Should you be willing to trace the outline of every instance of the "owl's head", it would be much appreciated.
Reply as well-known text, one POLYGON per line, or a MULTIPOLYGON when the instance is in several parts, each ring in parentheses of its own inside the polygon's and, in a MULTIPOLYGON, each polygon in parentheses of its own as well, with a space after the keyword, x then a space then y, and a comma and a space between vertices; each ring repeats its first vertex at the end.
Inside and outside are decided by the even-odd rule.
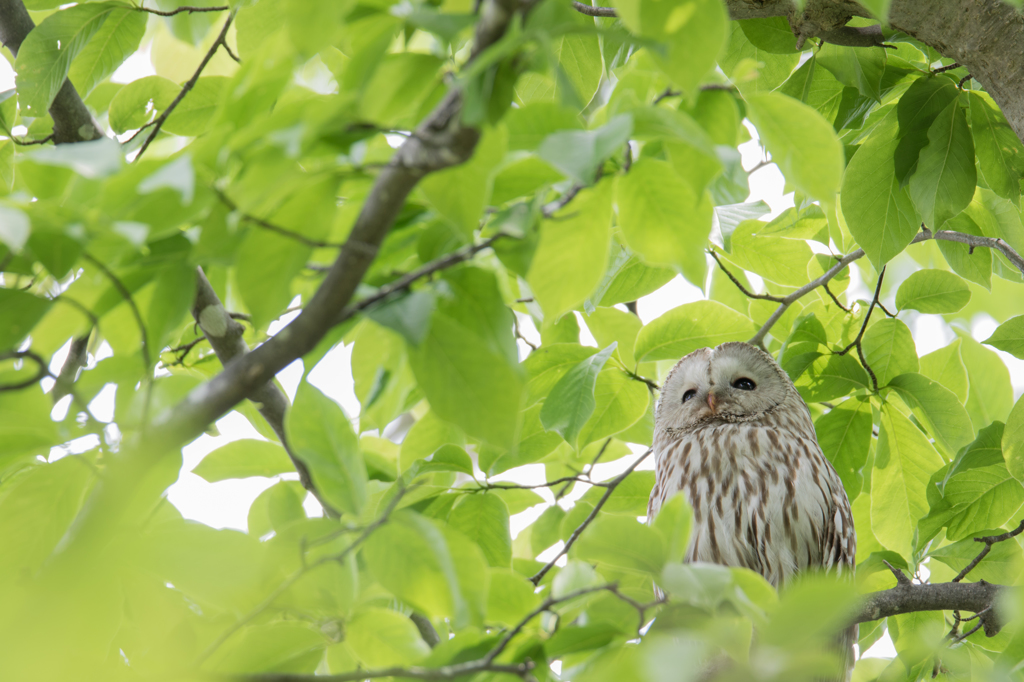
POLYGON ((788 376, 769 354, 751 345, 740 342, 729 342, 714 348, 698 349, 680 360, 665 380, 657 407, 655 423, 656 429, 683 429, 704 423, 745 421, 756 418, 787 401, 803 402, 788 376))

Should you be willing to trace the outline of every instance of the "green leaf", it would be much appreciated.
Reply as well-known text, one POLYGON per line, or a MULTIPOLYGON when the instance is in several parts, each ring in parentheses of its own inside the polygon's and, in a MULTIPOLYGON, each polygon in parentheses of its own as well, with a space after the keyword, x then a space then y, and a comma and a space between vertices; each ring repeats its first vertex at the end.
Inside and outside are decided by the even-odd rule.
POLYGON ((830 71, 844 85, 857 88, 861 94, 880 103, 881 94, 880 90, 882 77, 886 64, 885 50, 876 48, 859 48, 836 45, 827 41, 817 53, 816 58, 820 64, 830 71))
POLYGON ((269 477, 294 471, 294 467, 284 448, 278 444, 260 440, 248 439, 239 439, 231 442, 207 454, 199 464, 193 469, 194 473, 210 483, 222 480, 258 476, 269 477))
POLYGON ((972 441, 973 431, 970 417, 954 393, 940 384, 919 374, 909 373, 894 377, 888 385, 896 390, 927 426, 938 442, 942 444, 949 453, 954 454, 962 447, 972 441))
POLYGON ((952 391, 961 404, 966 403, 968 392, 968 382, 967 373, 960 355, 960 340, 956 339, 950 344, 920 358, 920 373, 952 391))
POLYGON ((979 167, 989 188, 998 195, 1019 204, 1021 175, 1024 174, 1024 147, 989 94, 982 91, 970 91, 968 95, 970 104, 971 126, 979 167))
POLYGON ((562 539, 560 531, 560 526, 566 515, 566 511, 556 504, 550 506, 542 512, 535 522, 531 525, 530 540, 531 551, 535 554, 539 554, 562 539))
POLYGON ((580 362, 566 373, 553 388, 545 401, 540 414, 541 421, 546 430, 558 432, 570 445, 576 446, 577 439, 581 430, 594 411, 596 404, 594 393, 598 375, 615 348, 614 344, 580 362))
POLYGON ((585 321, 588 328, 600 347, 605 347, 616 341, 616 355, 628 367, 632 367, 636 364, 632 353, 636 337, 643 324, 638 316, 612 307, 599 307, 586 314, 585 321))
POLYGON ((787 286, 801 286, 808 281, 808 268, 816 266, 813 253, 809 245, 803 240, 760 235, 755 233, 765 225, 759 221, 745 221, 735 228, 731 241, 732 253, 725 256, 743 269, 757 274, 773 282, 787 286))
POLYGON ((908 191, 900 187, 893 165, 893 155, 898 144, 895 117, 890 114, 885 121, 879 123, 874 133, 861 145, 848 164, 844 175, 841 193, 842 213, 853 236, 877 269, 902 252, 918 232, 920 221, 908 191))
POLYGON ((524 383, 512 331, 512 314, 505 306, 493 275, 481 269, 468 267, 447 272, 439 286, 439 297, 426 338, 419 347, 409 349, 410 364, 424 394, 439 417, 460 426, 466 433, 498 446, 506 446, 512 442, 523 397, 524 383))
POLYGON ((298 481, 281 481, 261 493, 252 503, 247 518, 248 534, 255 537, 261 537, 272 531, 279 533, 293 523, 307 519, 303 505, 307 492, 298 481))
POLYGON ((642 256, 645 262, 655 265, 675 265, 691 282, 702 283, 706 269, 706 261, 703 251, 711 226, 712 213, 707 199, 694 193, 685 180, 666 162, 654 159, 642 158, 634 163, 628 174, 616 178, 615 195, 618 208, 619 226, 630 249, 642 256))
POLYGON ((146 312, 146 325, 149 343, 154 347, 162 348, 174 330, 178 328, 195 300, 196 280, 195 266, 185 263, 175 263, 163 270, 156 279, 151 301, 146 312))
POLYGON ((419 183, 419 190, 435 210, 466 236, 472 235, 478 227, 485 208, 489 202, 493 182, 492 177, 505 156, 508 143, 507 134, 503 128, 494 128, 485 131, 476 147, 472 158, 466 163, 431 174, 419 183))
POLYGON ((578 444, 581 448, 587 444, 622 432, 634 425, 646 414, 650 397, 650 391, 644 383, 634 379, 624 372, 615 368, 609 368, 599 373, 594 390, 595 407, 590 417, 583 426, 579 434, 578 444))
POLYGON ((79 55, 115 9, 114 4, 94 3, 73 6, 53 13, 32 30, 21 44, 15 64, 16 79, 19 103, 28 115, 39 117, 44 116, 68 75, 72 60, 79 55))
POLYGON ((812 57, 793 73, 791 77, 780 87, 779 92, 799 100, 815 109, 831 124, 835 120, 843 97, 844 87, 828 70, 818 64, 817 59, 812 57))
MULTIPOLYGON (((655 483, 655 474, 650 471, 636 471, 632 473, 617 486, 602 508, 602 513, 621 514, 632 517, 646 515, 650 495, 655 483)), ((599 487, 591 487, 580 500, 585 508, 593 508, 604 495, 607 489, 599 487)))
MULTIPOLYGON (((943 240, 937 242, 939 249, 952 270, 963 277, 986 288, 991 290, 991 281, 993 258, 991 250, 982 248, 973 249, 968 245, 943 240)), ((947 221, 944 227, 949 230, 977 236, 984 236, 982 231, 966 211, 947 221)))
POLYGON ((618 570, 655 576, 660 574, 667 557, 665 543, 660 533, 628 516, 605 516, 597 519, 581 534, 575 546, 576 555, 584 560, 597 562, 599 566, 606 565, 618 570))
POLYGON ((788 20, 784 17, 767 17, 763 18, 739 20, 738 23, 749 41, 759 49, 772 53, 784 54, 800 52, 796 47, 796 37, 790 27, 788 20))
POLYGON ((840 355, 830 353, 816 358, 808 368, 807 372, 798 378, 795 384, 802 397, 808 402, 828 401, 845 396, 854 391, 869 387, 869 377, 865 371, 852 354, 840 355))
POLYGON ((931 269, 916 271, 900 284, 896 297, 896 306, 900 309, 912 309, 924 313, 952 313, 960 310, 971 300, 971 293, 967 284, 958 276, 947 271, 931 269))
POLYGON ((642 362, 654 360, 677 360, 693 351, 703 347, 713 347, 725 342, 745 340, 756 331, 750 319, 717 302, 711 301, 696 301, 670 310, 644 327, 638 335, 634 352, 637 361, 642 362))
POLYGON ((582 131, 578 130, 560 131, 548 135, 536 150, 540 157, 575 181, 584 185, 594 184, 597 169, 604 160, 621 149, 631 135, 633 128, 632 116, 622 114, 612 118, 604 125, 596 129, 582 131))
POLYGON ((382 127, 390 127, 414 116, 424 101, 438 84, 439 69, 443 62, 437 57, 429 54, 407 52, 386 55, 373 73, 359 101, 359 111, 363 118, 382 127))
POLYGON ((546 397, 563 376, 572 368, 597 352, 594 348, 581 346, 575 343, 557 343, 543 346, 530 354, 524 362, 528 378, 528 389, 529 401, 531 405, 539 400, 546 397))
POLYGON ((972 419, 976 431, 996 421, 1006 421, 1013 404, 1013 392, 1008 369, 999 356, 993 351, 985 348, 971 337, 967 332, 954 328, 961 340, 961 357, 969 378, 969 391, 965 406, 972 419))
POLYGON ((496 495, 488 494, 465 495, 453 509, 448 520, 452 528, 461 532, 480 547, 490 566, 507 568, 511 566, 512 552, 512 542, 509 523, 509 510, 504 501, 496 495))
POLYGON ((345 512, 360 514, 367 498, 367 474, 355 434, 344 411, 333 401, 307 382, 299 384, 294 403, 286 415, 285 426, 290 446, 295 455, 308 466, 315 487, 330 503, 345 512))
POLYGON ((171 104, 180 91, 180 86, 165 78, 153 75, 141 78, 133 81, 121 88, 111 101, 108 113, 108 118, 111 128, 119 134, 132 129, 137 129, 153 120, 171 104))
POLYGON ((647 266, 642 259, 621 247, 615 252, 610 265, 588 304, 592 302, 601 306, 611 306, 617 303, 630 302, 655 291, 675 277, 676 273, 670 268, 647 266))
POLYGON ((860 492, 863 479, 861 472, 867 459, 872 435, 872 416, 868 405, 860 400, 847 400, 837 405, 827 413, 817 419, 814 425, 819 445, 823 453, 832 464, 842 481, 849 498, 855 499, 860 492))
POLYGON ((1019 481, 1024 482, 1024 397, 1016 403, 1008 416, 1002 438, 1002 452, 1009 472, 1019 481))
POLYGON ((658 50, 651 50, 651 58, 670 78, 675 85, 685 91, 691 91, 712 67, 724 46, 728 28, 728 18, 723 6, 713 0, 683 0, 677 3, 664 3, 648 0, 634 2, 615 0, 612 4, 621 20, 633 34, 651 38, 661 43, 658 50))
POLYGON ((844 166, 843 148, 830 124, 813 108, 795 99, 776 93, 746 94, 747 115, 757 128, 762 141, 788 182, 807 195, 829 203, 839 190, 844 166))
POLYGON ((1000 444, 1003 428, 1001 424, 996 423, 982 431, 978 438, 953 465, 954 469, 941 487, 942 497, 937 503, 933 502, 931 512, 921 523, 922 529, 946 527, 946 538, 955 541, 966 538, 979 529, 1000 527, 1011 518, 1024 502, 1024 486, 1011 476, 1003 460, 1000 444))
POLYGON ((648 518, 649 524, 661 535, 666 551, 666 562, 671 563, 683 562, 693 526, 693 514, 692 509, 683 494, 679 493, 670 497, 657 511, 657 515, 653 522, 648 518))
POLYGON ((611 180, 605 180, 592 189, 583 190, 563 212, 564 216, 545 221, 541 230, 540 239, 527 276, 528 283, 548 322, 555 322, 566 312, 580 306, 601 282, 608 257, 612 219, 611 180))
POLYGON ((730 32, 726 49, 719 60, 719 65, 727 76, 734 82, 741 93, 756 92, 770 92, 787 80, 801 59, 798 53, 784 54, 776 54, 760 49, 748 40, 738 22, 730 22, 730 32))
POLYGON ((0 352, 16 349, 35 326, 44 316, 50 308, 52 302, 17 289, 5 288, 0 288, 0 352))
POLYGON ((509 569, 500 569, 492 568, 489 572, 489 589, 487 603, 487 622, 496 622, 510 627, 516 625, 532 610, 537 606, 540 600, 539 596, 534 593, 535 587, 528 579, 516 572, 509 569))
POLYGON ((1024 359, 1024 316, 1018 316, 1010 319, 1000 325, 984 343, 1009 353, 1018 358, 1024 359))
POLYGON ((928 145, 921 150, 916 171, 910 178, 909 191, 916 208, 929 228, 937 231, 948 220, 967 207, 974 195, 977 180, 974 162, 975 155, 973 140, 964 114, 958 101, 954 99, 936 118, 928 130, 928 145))
POLYGON ((412 665, 422 661, 430 652, 430 647, 423 641, 416 626, 410 618, 390 609, 374 608, 365 608, 355 613, 346 624, 346 640, 357 658, 368 668, 381 668, 412 665))
POLYGON ((886 386, 895 376, 918 371, 919 363, 914 339, 908 327, 902 321, 895 319, 883 319, 869 327, 862 340, 862 345, 867 363, 874 373, 879 386, 886 386))
POLYGON ((899 100, 896 107, 899 126, 899 143, 894 153, 896 176, 903 187, 917 166, 921 150, 928 144, 928 131, 938 115, 960 95, 955 80, 945 76, 922 77, 915 80, 899 100))
POLYGON ((241 674, 245 671, 271 672, 284 671, 306 672, 310 663, 314 665, 322 655, 326 642, 320 631, 314 625, 296 621, 280 621, 274 623, 251 625, 235 634, 213 653, 205 664, 212 672, 241 674))
MULTIPOLYGON (((970 573, 970 580, 983 580, 997 584, 1014 584, 1018 578, 1024 565, 1024 552, 1018 542, 1001 542, 993 544, 991 552, 970 573)), ((979 544, 973 537, 997 534, 1001 534, 1002 529, 974 529, 970 536, 953 544, 944 546, 930 552, 930 556, 945 564, 955 571, 960 572, 977 556, 979 544)))
POLYGON ((875 536, 882 545, 907 557, 911 556, 911 546, 917 522, 928 510, 926 487, 931 477, 943 464, 942 459, 928 441, 924 434, 893 407, 883 406, 880 432, 872 477, 871 502, 871 527, 875 536))
MULTIPOLYGON (((53 551, 75 517, 87 496, 95 477, 85 461, 76 456, 69 456, 50 464, 38 465, 8 480, 4 497, 0 501, 0 529, 3 533, 5 553, 0 560, 0 575, 6 580, 14 580, 26 570, 38 571, 53 551)), ((12 393, 2 393, 0 403, 5 415, 24 416, 15 410, 7 411, 12 406, 7 398, 12 393)), ((6 425, 11 420, 5 419, 0 427, 0 435, 7 437, 6 425)), ((37 399, 46 400, 40 391, 37 399)), ((5 446, 4 459, 9 452, 5 446)))
POLYGON ((219 106, 229 86, 230 78, 218 76, 205 76, 198 80, 188 94, 178 105, 164 123, 162 130, 176 135, 195 136, 206 132, 213 115, 219 106))
POLYGON ((68 75, 81 97, 85 98, 99 83, 108 77, 133 53, 138 49, 146 29, 147 21, 147 14, 131 8, 119 8, 112 9, 102 26, 72 63, 68 75))

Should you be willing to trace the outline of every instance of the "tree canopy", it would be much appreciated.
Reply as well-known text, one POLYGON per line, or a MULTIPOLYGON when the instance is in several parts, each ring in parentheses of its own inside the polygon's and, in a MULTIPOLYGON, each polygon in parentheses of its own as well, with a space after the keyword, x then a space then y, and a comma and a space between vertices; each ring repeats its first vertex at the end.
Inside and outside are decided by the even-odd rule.
POLYGON ((762 2, 707 0, 616 0, 607 8, 563 0, 231 0, 229 5, 0 0, 0 39, 18 80, 0 99, 0 670, 5 680, 302 679, 691 680, 724 654, 721 679, 800 680, 830 668, 829 637, 859 621, 861 652, 888 633, 899 656, 859 660, 854 680, 1020 680, 1024 646, 1018 582, 1023 567, 1024 413, 1002 353, 1024 359, 1024 233, 1020 200, 1024 161, 1022 17, 998 0, 762 2), (682 355, 734 339, 760 345, 774 355, 808 402, 820 443, 852 500, 858 538, 856 586, 817 576, 780 593, 743 569, 681 564, 692 516, 679 496, 645 524, 654 408, 661 380, 682 355), (165 495, 182 470, 181 450, 235 410, 261 434, 211 451, 194 471, 209 482, 256 476, 279 477, 248 509, 248 533, 185 520, 165 495), (755 132, 795 204, 775 217, 751 192, 738 148, 755 132), (307 374, 342 345, 350 346, 357 419, 309 382, 307 374), (704 295, 643 323, 635 303, 681 275, 704 295), (300 358, 305 373, 291 401, 273 377, 300 358), (148 59, 156 75, 111 79, 123 63, 148 59), (514 483, 518 468, 540 463, 547 483, 514 483), (528 510, 537 518, 513 539, 509 519, 528 510), (302 505, 311 494, 324 510, 312 518, 302 505), (110 419, 92 412, 113 393, 110 419), (605 479, 595 473, 610 462, 622 472, 605 479), (976 338, 979 318, 995 329, 976 338))

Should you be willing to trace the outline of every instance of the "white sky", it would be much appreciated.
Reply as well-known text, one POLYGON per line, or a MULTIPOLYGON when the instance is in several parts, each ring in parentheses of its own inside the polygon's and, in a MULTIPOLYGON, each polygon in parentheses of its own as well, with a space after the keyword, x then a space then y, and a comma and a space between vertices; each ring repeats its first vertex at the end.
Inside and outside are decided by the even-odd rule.
MULTIPOLYGON (((190 472, 207 453, 233 440, 260 437, 245 418, 233 412, 217 422, 219 437, 202 436, 183 450, 184 462, 180 478, 168 491, 169 500, 187 517, 215 527, 246 530, 248 508, 261 492, 281 479, 297 479, 296 473, 274 478, 252 478, 208 483, 190 472)), ((340 404, 352 419, 358 416, 361 407, 354 394, 350 363, 351 347, 339 346, 327 355, 310 375, 310 382, 340 404)), ((661 289, 638 302, 638 314, 645 324, 672 308, 704 297, 698 288, 678 277, 661 289)), ((764 200, 773 210, 768 220, 793 205, 793 194, 783 195, 784 179, 775 165, 767 165, 750 175, 751 194, 748 201, 764 200)), ((909 320, 920 355, 948 344, 954 338, 939 316, 917 315, 909 320)), ((132 56, 112 77, 116 82, 128 82, 154 73, 147 47, 132 56)), ((545 480, 544 465, 532 464, 496 478, 524 483, 539 483, 545 480)), ((301 361, 297 361, 277 375, 286 392, 292 399, 302 375, 301 361)), ((113 389, 109 386, 90 405, 98 418, 108 420, 113 418, 113 389)), ((999 353, 1010 368, 1016 396, 1024 392, 1024 362, 1004 353, 999 353)), ((753 168, 763 157, 754 132, 755 139, 740 146, 745 168, 753 168)), ((629 465, 627 460, 597 465, 593 473, 597 481, 619 474, 629 465)), ((536 507, 512 517, 513 536, 534 521, 544 507, 536 507)), ((996 321, 979 316, 971 321, 974 338, 984 339, 995 329, 996 321)), ((887 635, 866 653, 870 656, 894 657, 895 651, 887 635)), ((0 60, 0 90, 14 88, 14 74, 6 60, 0 60)), ((849 290, 850 297, 869 298, 871 293, 854 271, 849 290)), ((67 346, 54 356, 51 368, 58 372, 67 351, 67 346)), ((583 494, 585 486, 577 486, 577 491, 559 503, 566 507, 583 494)), ((309 496, 306 505, 309 515, 319 515, 319 505, 309 496)), ((523 331, 539 340, 535 330, 523 315, 523 331)), ((582 343, 597 346, 582 324, 582 343)), ((270 331, 274 334, 289 319, 289 315, 273 325, 270 331)), ((80 443, 72 451, 82 451, 94 447, 95 443, 80 443)), ((542 559, 555 555, 559 545, 542 555, 542 559)), ((550 491, 538 490, 550 503, 553 499, 550 491)), ((523 356, 529 349, 520 341, 523 356)), ((654 468, 651 462, 640 468, 654 468)))

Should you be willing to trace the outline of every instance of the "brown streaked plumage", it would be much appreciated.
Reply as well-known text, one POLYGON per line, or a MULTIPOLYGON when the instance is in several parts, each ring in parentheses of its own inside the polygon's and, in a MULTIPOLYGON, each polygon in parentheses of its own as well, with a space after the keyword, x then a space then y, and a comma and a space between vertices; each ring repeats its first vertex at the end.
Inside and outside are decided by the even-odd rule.
MULTIPOLYGON (((770 355, 748 344, 736 342, 694 351, 679 361, 666 378, 656 410, 654 440, 656 483, 650 497, 648 518, 652 520, 667 499, 681 490, 693 508, 695 524, 685 559, 749 568, 779 588, 798 573, 822 569, 851 575, 855 565, 856 540, 850 504, 839 477, 820 450, 807 406, 786 374, 770 355)), ((838 679, 849 679, 856 625, 841 638, 847 673, 838 679)))

